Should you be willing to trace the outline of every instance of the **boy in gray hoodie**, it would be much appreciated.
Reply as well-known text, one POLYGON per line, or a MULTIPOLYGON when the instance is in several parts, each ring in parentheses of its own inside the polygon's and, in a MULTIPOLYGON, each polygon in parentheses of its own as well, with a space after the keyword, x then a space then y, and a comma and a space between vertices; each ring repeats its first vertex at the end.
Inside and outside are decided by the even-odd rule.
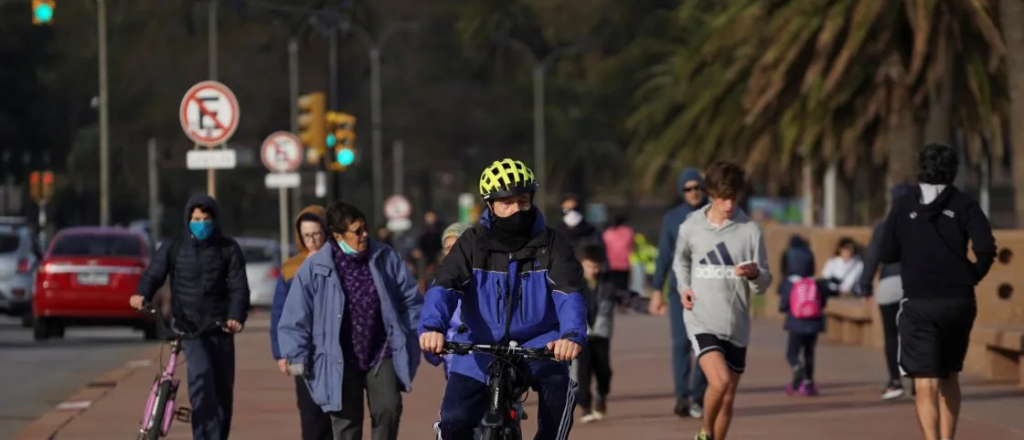
POLYGON ((746 185, 744 170, 735 164, 725 161, 715 161, 705 172, 705 184, 711 203, 688 216, 679 229, 673 265, 684 310, 684 318, 700 366, 708 380, 708 389, 705 395, 703 425, 695 440, 724 440, 731 420, 735 395, 740 377, 745 368, 746 350, 750 334, 749 298, 751 293, 763 294, 771 282, 762 230, 736 204, 746 185))

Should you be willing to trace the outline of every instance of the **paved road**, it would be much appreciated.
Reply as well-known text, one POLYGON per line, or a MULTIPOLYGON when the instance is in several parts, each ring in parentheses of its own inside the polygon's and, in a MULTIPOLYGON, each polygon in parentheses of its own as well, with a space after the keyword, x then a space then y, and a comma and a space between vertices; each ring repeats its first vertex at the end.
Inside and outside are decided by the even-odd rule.
POLYGON ((25 426, 97 377, 141 354, 146 347, 152 347, 153 343, 143 343, 141 332, 120 328, 68 329, 64 340, 54 340, 38 344, 32 339, 31 330, 22 328, 17 320, 5 316, 0 318, 0 387, 3 397, 0 401, 0 440, 12 439, 25 426))

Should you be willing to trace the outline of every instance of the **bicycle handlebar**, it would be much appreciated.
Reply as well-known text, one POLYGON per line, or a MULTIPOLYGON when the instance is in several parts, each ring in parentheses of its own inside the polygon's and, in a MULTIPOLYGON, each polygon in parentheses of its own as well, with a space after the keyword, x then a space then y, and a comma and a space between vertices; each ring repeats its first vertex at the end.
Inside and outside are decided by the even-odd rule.
POLYGON ((546 348, 530 348, 513 345, 489 344, 476 344, 447 341, 444 344, 443 354, 466 355, 475 352, 490 354, 498 356, 514 356, 537 359, 553 359, 553 352, 546 348))
MULTIPOLYGON (((217 320, 210 322, 195 332, 186 332, 171 326, 171 329, 177 338, 184 339, 195 339, 210 330, 225 327, 225 322, 217 320)), ((145 313, 158 314, 158 310, 149 303, 144 303, 140 311, 145 313)))

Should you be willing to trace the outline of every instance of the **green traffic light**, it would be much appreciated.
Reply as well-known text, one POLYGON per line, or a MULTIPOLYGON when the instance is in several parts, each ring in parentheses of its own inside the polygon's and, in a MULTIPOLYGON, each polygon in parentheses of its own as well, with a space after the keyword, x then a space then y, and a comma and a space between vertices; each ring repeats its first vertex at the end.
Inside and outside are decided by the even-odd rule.
POLYGON ((53 17, 53 8, 48 4, 43 3, 37 6, 34 11, 34 16, 38 21, 43 23, 47 23, 51 21, 53 17))
POLYGON ((351 165, 354 161, 354 153, 350 148, 345 148, 338 151, 336 158, 338 163, 343 166, 347 166, 351 165))
POLYGON ((326 140, 326 145, 328 148, 332 148, 336 145, 337 141, 337 140, 336 136, 332 133, 327 135, 326 140))

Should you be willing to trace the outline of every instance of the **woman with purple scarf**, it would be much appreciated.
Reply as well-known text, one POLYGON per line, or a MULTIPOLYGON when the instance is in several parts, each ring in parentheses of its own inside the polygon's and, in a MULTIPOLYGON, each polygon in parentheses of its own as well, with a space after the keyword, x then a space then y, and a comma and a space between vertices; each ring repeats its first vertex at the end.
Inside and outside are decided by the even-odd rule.
POLYGON ((326 218, 331 240, 302 264, 291 285, 278 327, 279 345, 289 373, 304 378, 313 399, 331 419, 334 440, 361 440, 364 414, 364 401, 368 399, 373 440, 397 440, 402 407, 402 391, 409 392, 420 358, 420 351, 415 332, 423 302, 416 282, 409 273, 397 250, 369 239, 364 214, 348 203, 336 202, 327 208, 326 218))

